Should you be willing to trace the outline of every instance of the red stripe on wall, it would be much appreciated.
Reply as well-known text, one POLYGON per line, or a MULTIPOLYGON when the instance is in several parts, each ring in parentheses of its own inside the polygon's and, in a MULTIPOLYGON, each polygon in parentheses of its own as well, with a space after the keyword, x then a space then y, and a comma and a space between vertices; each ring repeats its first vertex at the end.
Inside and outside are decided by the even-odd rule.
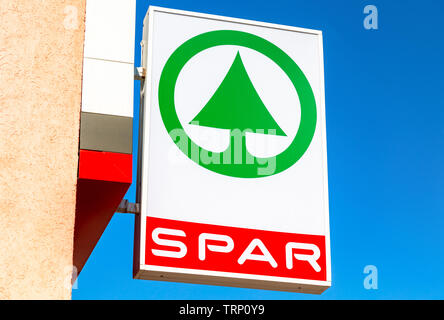
POLYGON ((80 150, 79 161, 79 179, 84 179, 108 181, 112 181, 126 183, 132 183, 132 154, 115 153, 111 152, 105 152, 84 150, 80 150))

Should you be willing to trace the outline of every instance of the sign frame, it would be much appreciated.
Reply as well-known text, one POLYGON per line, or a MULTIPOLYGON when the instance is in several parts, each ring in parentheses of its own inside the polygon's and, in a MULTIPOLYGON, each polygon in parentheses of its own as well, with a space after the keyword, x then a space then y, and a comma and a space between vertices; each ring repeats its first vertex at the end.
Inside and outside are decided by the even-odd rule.
POLYGON ((327 157, 325 111, 324 67, 323 58, 323 46, 322 31, 255 21, 172 9, 150 6, 144 21, 144 28, 142 44, 142 66, 146 71, 146 78, 141 83, 141 97, 139 121, 138 171, 137 173, 136 202, 140 204, 140 214, 136 216, 135 227, 133 277, 136 279, 155 280, 238 287, 319 294, 331 286, 331 264, 329 218, 328 191, 327 157), (167 13, 186 16, 232 22, 242 24, 310 34, 317 36, 319 49, 320 87, 320 114, 318 120, 324 129, 320 137, 323 145, 323 179, 325 239, 326 281, 290 278, 229 272, 202 270, 172 267, 149 265, 144 264, 145 258, 145 241, 147 202, 142 200, 147 198, 147 189, 141 181, 147 181, 148 169, 148 160, 146 156, 149 139, 149 120, 152 107, 143 103, 151 99, 151 89, 153 46, 153 21, 155 12, 167 13))

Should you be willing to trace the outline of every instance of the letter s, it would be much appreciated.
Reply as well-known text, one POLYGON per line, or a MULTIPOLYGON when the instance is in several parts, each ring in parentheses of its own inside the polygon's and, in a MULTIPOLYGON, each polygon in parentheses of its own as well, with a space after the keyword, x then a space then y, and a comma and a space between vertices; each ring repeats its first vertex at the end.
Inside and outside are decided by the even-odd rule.
POLYGON ((151 250, 154 255, 163 257, 178 258, 182 258, 186 255, 187 251, 187 247, 183 242, 174 240, 159 239, 159 234, 186 237, 185 231, 172 229, 162 228, 155 228, 152 233, 152 238, 155 243, 159 245, 179 248, 179 251, 174 251, 153 249, 151 250))

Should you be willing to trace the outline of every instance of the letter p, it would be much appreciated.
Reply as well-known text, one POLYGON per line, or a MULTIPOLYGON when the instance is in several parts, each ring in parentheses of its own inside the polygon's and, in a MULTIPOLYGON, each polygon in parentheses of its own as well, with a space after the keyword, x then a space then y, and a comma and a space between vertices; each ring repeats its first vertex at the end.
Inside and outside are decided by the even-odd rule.
POLYGON ((232 251, 234 247, 234 243, 231 237, 224 235, 205 233, 199 234, 199 247, 198 251, 199 259, 203 261, 206 257, 206 246, 209 251, 227 253, 232 251), (226 244, 225 246, 217 245, 207 245, 205 241, 210 240, 225 242, 226 244))

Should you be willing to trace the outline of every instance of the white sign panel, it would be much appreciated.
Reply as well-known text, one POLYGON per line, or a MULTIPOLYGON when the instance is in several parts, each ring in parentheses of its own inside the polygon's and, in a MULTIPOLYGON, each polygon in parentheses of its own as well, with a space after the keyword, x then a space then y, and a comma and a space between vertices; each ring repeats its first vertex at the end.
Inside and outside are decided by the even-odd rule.
POLYGON ((135 278, 199 283, 316 293, 320 293, 331 285, 324 94, 322 35, 319 31, 154 7, 150 7, 145 22, 143 64, 147 71, 144 88, 139 170, 138 196, 142 209, 136 227, 135 278))

